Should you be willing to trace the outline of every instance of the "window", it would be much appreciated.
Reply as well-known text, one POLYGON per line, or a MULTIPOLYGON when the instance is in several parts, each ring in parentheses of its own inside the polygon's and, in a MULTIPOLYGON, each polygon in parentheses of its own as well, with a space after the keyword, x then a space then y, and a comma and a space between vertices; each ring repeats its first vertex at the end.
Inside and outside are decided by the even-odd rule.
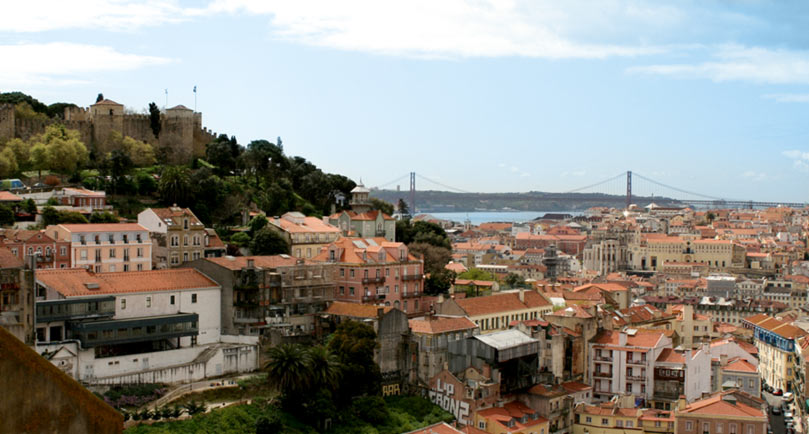
POLYGON ((139 264, 141 263, 137 264, 137 270, 139 271, 143 271, 143 264, 139 264))
POLYGON ((82 260, 86 260, 87 258, 87 251, 85 250, 81 250, 80 253, 80 259, 82 260))
POLYGON ((184 229, 186 229, 186 231, 189 227, 188 219, 186 219, 188 218, 184 219, 184 229))
POLYGON ((143 258, 143 248, 137 248, 137 257, 141 258, 142 256, 143 258))
POLYGON ((191 295, 191 303, 197 303, 197 294, 195 293, 191 295))
POLYGON ((115 248, 111 248, 109 251, 109 258, 115 258, 116 256, 116 250, 115 248))
POLYGON ((183 237, 183 246, 188 246, 189 244, 188 237, 189 236, 185 235, 183 237))
POLYGON ((171 238, 171 246, 179 246, 179 237, 175 235, 174 234, 171 238))
POLYGON ((687 431, 692 431, 693 429, 693 422, 691 421, 686 421, 686 426, 685 424, 686 430, 687 431))
POLYGON ((721 422, 717 422, 716 425, 716 433, 718 434, 722 434, 723 432, 723 423, 721 422))
POLYGON ((616 421, 616 426, 619 427, 623 427, 623 421, 619 419, 619 420, 616 421))
POLYGON ((151 297, 147 296, 146 299, 146 308, 151 307, 151 301, 152 301, 151 297))
POLYGON ((175 254, 171 256, 171 264, 174 265, 179 264, 179 259, 178 255, 175 254))
POLYGON ((731 423, 730 425, 729 423, 729 434, 736 434, 737 432, 737 426, 735 423, 731 423))
POLYGON ((130 265, 128 264, 124 264, 123 267, 123 271, 126 272, 130 271, 130 265))
POLYGON ((479 420, 478 428, 480 429, 484 429, 486 428, 486 424, 485 421, 481 420, 480 422, 479 420))
POLYGON ((109 268, 109 272, 115 272, 116 270, 116 266, 114 265, 110 265, 109 268))
POLYGON ((606 418, 602 418, 601 424, 604 425, 608 425, 608 419, 606 418))
POLYGON ((631 421, 626 421, 626 424, 625 424, 627 428, 632 428, 634 423, 630 420, 631 421))
POLYGON ((710 423, 704 422, 703 425, 703 434, 710 434, 710 423))
POLYGON ((754 425, 750 424, 748 424, 747 429, 747 434, 754 434, 754 425))
POLYGON ((122 298, 121 301, 120 305, 121 310, 125 310, 126 308, 126 299, 122 298))
MULTIPOLYGON (((344 268, 340 268, 340 277, 344 277, 345 275, 345 270, 344 268)), ((331 253, 333 254, 333 250, 331 253)))
POLYGON ((355 271, 354 269, 350 269, 350 277, 353 277, 351 278, 355 277, 355 271))
POLYGON ((188 252, 184 252, 183 255, 183 261, 186 262, 190 259, 189 258, 188 252))
POLYGON ((340 286, 339 289, 340 294, 343 295, 345 294, 345 288, 344 286, 340 286))
POLYGON ((586 419, 586 423, 592 423, 592 418, 589 416, 587 416, 586 419))
POLYGON ((170 304, 173 305, 175 304, 175 297, 176 296, 172 295, 170 297, 170 304))
POLYGON ((355 293, 355 288, 353 287, 349 287, 349 293, 350 295, 354 295, 355 293))

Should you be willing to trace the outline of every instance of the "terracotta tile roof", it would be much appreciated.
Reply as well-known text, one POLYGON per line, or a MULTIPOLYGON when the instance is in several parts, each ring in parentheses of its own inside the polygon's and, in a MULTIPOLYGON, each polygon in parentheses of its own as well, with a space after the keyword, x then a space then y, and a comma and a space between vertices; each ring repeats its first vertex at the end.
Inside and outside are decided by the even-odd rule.
POLYGON ((676 351, 670 348, 664 348, 661 352, 656 361, 657 362, 671 363, 675 363, 684 364, 685 360, 684 354, 676 351))
POLYGON ((108 99, 104 99, 100 101, 99 101, 92 105, 111 105, 122 106, 122 104, 120 104, 114 101, 108 99))
POLYGON ((341 214, 345 213, 353 220, 371 221, 376 220, 378 215, 381 214, 383 220, 394 220, 392 217, 378 210, 373 210, 363 213, 357 213, 353 211, 344 211, 331 215, 329 219, 338 219, 341 214))
POLYGON ((573 292, 578 292, 585 291, 591 288, 597 288, 604 291, 610 292, 614 292, 627 291, 628 289, 623 285, 616 283, 591 283, 593 284, 588 284, 574 288, 573 292))
POLYGON ((494 313, 514 311, 552 305, 547 300, 538 293, 527 289, 524 293, 524 302, 519 301, 519 292, 510 292, 480 297, 476 297, 460 299, 456 299, 457 304, 472 317, 494 313))
POLYGON ((476 280, 460 279, 456 279, 454 283, 457 286, 474 286, 493 287, 494 283, 493 281, 476 280))
MULTIPOLYGON (((662 331, 637 329, 634 335, 635 336, 627 335, 627 346, 651 348, 656 347, 659 342, 665 335, 662 331)), ((597 344, 619 345, 619 340, 620 332, 618 331, 603 330, 590 341, 597 344)))
POLYGON ((593 318, 593 316, 583 308, 576 304, 571 304, 566 307, 562 309, 557 310, 551 313, 546 314, 546 316, 568 317, 583 318, 593 318))
POLYGON ((531 415, 536 414, 535 410, 530 408, 518 401, 512 401, 501 407, 493 407, 477 411, 479 416, 486 419, 491 423, 499 425, 498 432, 505 429, 505 432, 514 432, 521 431, 529 427, 536 426, 544 423, 548 423, 548 419, 539 416, 535 419, 529 418, 524 424, 519 420, 525 415, 531 415), (508 427, 509 420, 515 422, 513 427, 508 427))
POLYGON ((59 226, 70 232, 76 233, 79 232, 105 232, 128 231, 142 231, 147 232, 148 230, 139 224, 135 223, 89 223, 87 224, 60 224, 59 226))
POLYGON ((728 338, 718 339, 711 342, 710 344, 711 348, 719 346, 730 343, 734 343, 738 345, 747 352, 752 355, 758 355, 758 348, 754 345, 734 337, 730 337, 728 338))
POLYGON ((592 390, 592 386, 579 382, 573 381, 569 381, 571 382, 566 382, 561 384, 561 386, 571 392, 571 393, 592 390))
POLYGON ((219 288, 218 284, 197 270, 190 268, 183 268, 160 270, 122 272, 108 273, 92 273, 82 267, 75 269, 48 269, 38 270, 36 274, 37 281, 43 285, 58 292, 66 297, 88 296, 102 294, 119 294, 145 292, 186 290, 208 288, 219 288), (92 289, 87 284, 98 286, 92 289))
POLYGON ((459 331, 478 328, 469 318, 465 317, 433 316, 432 317, 413 319, 409 320, 409 324, 410 328, 413 333, 436 334, 459 331))
POLYGON ((723 369, 726 371, 742 372, 753 373, 757 373, 757 368, 750 363, 745 360, 740 358, 736 358, 733 362, 729 361, 727 365, 723 369))
POLYGON ((454 272, 458 274, 468 271, 466 266, 465 266, 461 263, 455 262, 451 262, 444 266, 445 270, 446 269, 454 272))
POLYGON ((674 414, 672 411, 668 411, 656 409, 647 409, 642 411, 643 413, 640 418, 642 420, 675 422, 674 414))
POLYGON ((286 215, 278 219, 270 219, 269 222, 274 225, 279 226, 283 230, 290 233, 339 233, 340 229, 330 224, 326 223, 322 220, 315 217, 303 217, 300 219, 301 223, 296 222, 294 215, 292 218, 286 215))
MULTIPOLYGON (((343 237, 332 243, 326 248, 322 248, 318 255, 311 259, 320 263, 330 261, 329 251, 332 247, 336 248, 338 253, 335 262, 354 264, 360 264, 367 263, 371 264, 388 263, 396 263, 400 262, 398 252, 400 248, 407 248, 403 243, 395 242, 390 242, 381 237, 369 238, 343 237), (381 261, 378 254, 384 250, 384 254, 381 261)), ((417 261, 418 259, 408 252, 406 261, 417 261)))
POLYGON ((8 191, 0 191, 0 201, 13 202, 18 202, 23 200, 24 199, 8 191))
POLYGON ((206 228, 205 230, 208 237, 208 244, 205 248, 225 248, 225 245, 214 229, 210 228, 206 228))
POLYGON ((4 269, 11 268, 22 268, 23 264, 22 260, 16 256, 12 254, 8 248, 0 247, 0 268, 4 269))
POLYGON ((686 408, 677 412, 677 413, 713 415, 736 418, 741 417, 749 417, 761 419, 766 421, 767 417, 760 409, 756 409, 738 401, 734 404, 724 401, 723 397, 732 392, 730 391, 717 393, 712 396, 694 402, 686 406, 686 408))
MULTIPOLYGON (((271 269, 280 267, 293 266, 303 260, 287 255, 275 255, 271 256, 242 256, 236 257, 230 256, 206 258, 205 260, 214 263, 223 267, 234 271, 244 269, 248 264, 248 260, 252 260, 255 267, 263 269, 271 269)), ((304 261, 304 263, 312 263, 304 261)))
POLYGON ((189 223, 193 225, 203 225, 200 221, 189 208, 173 207, 169 207, 165 208, 151 208, 152 211, 161 219, 165 221, 170 220, 172 224, 180 225, 182 222, 181 218, 185 217, 189 218, 189 223))
POLYGON ((378 312, 381 308, 385 314, 394 308, 391 306, 386 307, 364 304, 335 301, 324 311, 324 313, 338 316, 342 316, 354 318, 378 318, 378 312))
POLYGON ((65 188, 61 191, 66 195, 82 196, 99 197, 106 197, 105 191, 95 191, 83 188, 65 188))

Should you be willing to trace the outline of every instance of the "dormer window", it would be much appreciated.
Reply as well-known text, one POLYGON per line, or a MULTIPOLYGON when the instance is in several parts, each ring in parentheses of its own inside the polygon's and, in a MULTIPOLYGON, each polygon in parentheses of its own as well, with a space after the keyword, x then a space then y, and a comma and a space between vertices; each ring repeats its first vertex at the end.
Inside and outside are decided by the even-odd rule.
POLYGON ((335 250, 330 250, 329 253, 329 260, 331 261, 335 261, 335 250))
POLYGON ((184 220, 184 229, 189 229, 189 223, 187 218, 185 219, 184 220))
POLYGON ((96 244, 100 244, 100 237, 99 235, 95 235, 94 238, 94 240, 96 244))

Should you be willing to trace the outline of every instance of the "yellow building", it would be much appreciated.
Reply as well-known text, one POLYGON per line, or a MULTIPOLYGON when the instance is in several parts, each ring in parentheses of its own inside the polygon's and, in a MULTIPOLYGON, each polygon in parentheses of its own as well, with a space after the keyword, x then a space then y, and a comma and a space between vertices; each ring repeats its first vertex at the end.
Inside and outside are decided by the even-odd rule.
POLYGON ((754 327, 754 343, 758 349, 759 363, 758 367, 759 373, 765 383, 776 389, 781 389, 785 392, 792 391, 795 386, 797 353, 801 349, 795 342, 801 337, 807 334, 803 330, 788 323, 763 314, 759 314, 744 320, 745 327, 754 327))
POLYGON ((545 297, 535 290, 517 290, 519 291, 502 292, 494 295, 459 299, 452 299, 439 303, 436 308, 439 314, 467 316, 479 327, 482 334, 508 329, 511 322, 538 319, 542 318, 546 314, 552 312, 553 306, 545 297))
POLYGON ((699 263, 708 265, 712 269, 724 269, 730 267, 743 267, 745 262, 745 248, 729 240, 699 239, 692 235, 672 236, 657 234, 646 234, 642 239, 629 245, 628 261, 631 269, 640 270, 661 270, 666 263, 699 263))
POLYGON ((642 434, 643 430, 640 424, 640 419, 642 415, 642 411, 634 406, 633 395, 621 396, 618 401, 595 405, 579 404, 574 411, 574 417, 573 434, 626 434, 633 433, 642 434))
POLYGON ((329 245, 340 237, 340 229, 315 217, 307 217, 298 212, 289 212, 279 217, 269 219, 269 228, 278 231, 285 239, 290 246, 290 251, 293 256, 300 258, 312 258, 318 255, 322 247, 329 245))
POLYGON ((478 411, 475 415, 474 422, 475 428, 493 434, 550 434, 549 429, 549 423, 548 419, 541 417, 538 412, 530 408, 518 401, 513 401, 501 407, 493 407, 478 411))

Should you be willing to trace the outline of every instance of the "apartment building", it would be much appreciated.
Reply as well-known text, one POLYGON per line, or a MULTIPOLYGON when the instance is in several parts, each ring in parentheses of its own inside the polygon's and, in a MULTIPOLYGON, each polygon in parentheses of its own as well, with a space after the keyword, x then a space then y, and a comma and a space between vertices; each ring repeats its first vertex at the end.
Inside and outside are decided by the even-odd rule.
POLYGON ((436 305, 436 310, 439 314, 468 316, 480 329, 482 334, 491 333, 497 331, 507 330, 512 322, 539 319, 553 310, 552 304, 537 291, 521 289, 481 297, 459 298, 448 299, 436 305))
POLYGON ((279 217, 270 218, 268 227, 280 233, 290 246, 292 256, 309 259, 319 255, 322 248, 335 241, 342 235, 339 228, 315 217, 307 217, 298 212, 288 212, 279 217))
POLYGON ((46 228, 45 233, 55 240, 69 243, 69 251, 70 263, 68 268, 86 268, 95 272, 147 271, 152 269, 152 244, 148 230, 139 224, 130 223, 104 224, 94 224, 67 224, 51 225, 46 228))
POLYGON ((409 325, 411 332, 411 341, 417 345, 417 356, 416 375, 419 382, 425 384, 442 371, 449 358, 448 347, 451 342, 471 336, 479 334, 479 327, 467 317, 455 316, 432 315, 421 318, 409 319, 409 325))
POLYGON ((59 241, 47 235, 46 231, 32 230, 6 229, 0 235, 1 245, 7 247, 13 255, 22 260, 25 265, 30 266, 32 257, 36 256, 36 268, 67 268, 70 264, 70 243, 66 241, 59 241))
POLYGON ((426 312, 430 308, 422 301, 424 285, 424 274, 423 261, 410 254, 407 246, 403 243, 391 242, 383 238, 342 238, 326 246, 312 261, 317 262, 334 264, 335 270, 334 280, 337 287, 335 299, 340 301, 381 305, 394 307, 410 315, 426 312))
POLYGON ((206 257, 205 251, 208 235, 203 224, 190 209, 174 206, 166 208, 150 208, 138 213, 138 223, 149 231, 149 235, 152 241, 152 258, 155 268, 160 269, 177 267, 184 263, 206 257))
POLYGON ((519 401, 513 401, 500 406, 480 410, 476 413, 474 426, 479 429, 491 434, 499 434, 503 433, 512 434, 549 434, 549 421, 534 410, 519 401))
POLYGON ((185 265, 203 272, 222 286, 221 317, 223 333, 245 335, 263 334, 274 331, 283 336, 310 335, 315 332, 315 315, 324 310, 334 298, 333 264, 308 261, 286 255, 269 256, 221 257, 200 259, 185 265))
POLYGON ((671 338, 663 331, 637 329, 628 329, 624 331, 602 331, 589 343, 588 366, 589 377, 592 381, 596 400, 609 400, 614 394, 630 394, 644 400, 651 400, 653 396, 654 368, 657 359, 665 348, 672 348, 671 338))
POLYGON ((645 234, 640 240, 629 245, 628 259, 629 269, 638 270, 659 271, 667 262, 684 263, 692 262, 706 264, 712 269, 719 270, 731 267, 743 267, 746 253, 744 247, 729 240, 697 239, 693 236, 671 236, 659 234, 645 234))
POLYGON ((678 399, 683 395, 689 403, 712 391, 711 376, 711 355, 707 345, 698 349, 681 351, 668 348, 663 349, 654 364, 654 391, 651 406, 657 409, 672 410, 676 408, 678 399))
POLYGON ((0 247, 0 326, 6 329, 18 339, 31 346, 34 341, 34 333, 33 310, 34 305, 33 288, 30 269, 26 270, 22 261, 8 249, 0 247))
POLYGON ((688 404, 683 400, 678 401, 678 407, 675 411, 677 434, 703 434, 707 433, 740 434, 763 434, 767 432, 768 421, 767 414, 762 411, 762 401, 742 394, 735 390, 730 390, 716 393, 709 397, 688 404))
POLYGON ((351 210, 342 211, 329 216, 328 221, 330 225, 338 228, 343 236, 348 237, 371 238, 383 238, 389 242, 395 242, 395 219, 381 211, 372 209, 369 195, 371 191, 360 184, 351 191, 352 197, 350 202, 351 210))
POLYGON ((79 381, 90 384, 148 383, 161 382, 170 383, 197 381, 208 377, 254 370, 257 366, 257 342, 244 338, 226 338, 220 334, 220 285, 195 269, 160 270, 107 273, 95 273, 80 268, 37 271, 36 280, 41 296, 37 297, 36 308, 37 351, 46 354, 52 363, 79 381))
POLYGON ((94 191, 83 188, 76 188, 69 187, 54 191, 52 197, 58 201, 60 205, 83 209, 87 211, 102 210, 108 208, 106 202, 106 195, 104 191, 94 191))
POLYGON ((777 389, 781 389, 785 392, 792 391, 795 378, 797 351, 796 341, 807 334, 801 329, 789 323, 763 314, 759 314, 744 320, 754 328, 754 343, 758 350, 759 361, 758 372, 765 383, 777 389))
POLYGON ((640 419, 643 414, 642 410, 632 405, 625 397, 615 402, 596 405, 591 405, 583 403, 576 405, 574 412, 573 434, 625 434, 629 432, 636 432, 640 434, 644 431, 640 427, 640 419))

